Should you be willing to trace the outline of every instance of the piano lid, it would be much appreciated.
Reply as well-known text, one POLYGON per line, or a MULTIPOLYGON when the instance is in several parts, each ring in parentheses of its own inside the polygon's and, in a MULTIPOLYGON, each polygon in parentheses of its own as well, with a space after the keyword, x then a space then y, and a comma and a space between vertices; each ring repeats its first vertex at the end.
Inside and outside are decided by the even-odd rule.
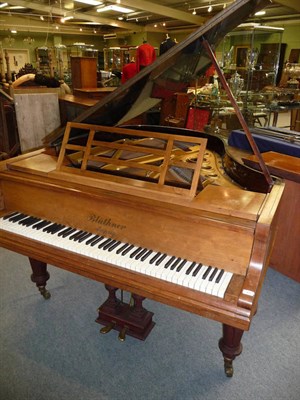
MULTIPOLYGON (((119 125, 131 119, 157 105, 160 101, 176 92, 184 92, 188 85, 203 73, 211 63, 211 58, 201 43, 204 38, 214 49, 219 44, 225 35, 250 16, 270 3, 272 0, 237 0, 215 16, 184 40, 159 57, 151 64, 107 96, 75 118, 74 122, 111 126, 119 125)), ((47 136, 46 143, 55 146, 60 143, 63 132, 47 136)))

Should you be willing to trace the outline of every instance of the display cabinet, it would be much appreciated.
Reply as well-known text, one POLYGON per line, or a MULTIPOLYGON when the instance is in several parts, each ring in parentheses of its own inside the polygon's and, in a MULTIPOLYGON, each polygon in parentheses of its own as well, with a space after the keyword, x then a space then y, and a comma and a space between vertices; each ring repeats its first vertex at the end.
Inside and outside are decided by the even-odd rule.
POLYGON ((135 46, 123 46, 121 47, 112 47, 104 48, 104 67, 105 71, 111 71, 116 70, 121 71, 123 66, 131 61, 131 59, 136 57, 136 51, 137 47, 135 46))
POLYGON ((225 36, 222 45, 222 59, 220 62, 226 78, 236 98, 242 102, 242 110, 247 122, 250 126, 255 124, 264 125, 268 123, 270 112, 270 106, 273 100, 276 86, 280 78, 284 59, 285 45, 282 44, 282 34, 285 29, 258 25, 250 25, 246 24, 239 27, 225 36))

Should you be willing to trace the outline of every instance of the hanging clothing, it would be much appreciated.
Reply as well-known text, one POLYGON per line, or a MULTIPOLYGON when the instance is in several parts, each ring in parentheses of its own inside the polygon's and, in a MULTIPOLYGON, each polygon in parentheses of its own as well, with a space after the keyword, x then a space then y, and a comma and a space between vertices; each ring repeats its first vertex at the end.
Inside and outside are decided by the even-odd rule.
POLYGON ((131 62, 123 66, 122 71, 122 73, 121 82, 124 83, 129 79, 133 77, 137 74, 137 67, 136 62, 131 62))
POLYGON ((160 53, 158 54, 162 55, 163 54, 177 43, 170 38, 167 38, 167 39, 163 41, 160 45, 160 53))
POLYGON ((137 71, 140 71, 140 69, 147 66, 151 64, 155 61, 156 57, 156 55, 155 50, 153 46, 147 43, 144 43, 137 48, 136 59, 137 67, 137 71))

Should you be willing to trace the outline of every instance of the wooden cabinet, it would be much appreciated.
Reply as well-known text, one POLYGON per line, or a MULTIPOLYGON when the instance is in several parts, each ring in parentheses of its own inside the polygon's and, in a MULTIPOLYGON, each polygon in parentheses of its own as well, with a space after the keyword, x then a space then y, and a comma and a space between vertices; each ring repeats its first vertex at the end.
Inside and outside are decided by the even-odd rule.
POLYGON ((71 61, 72 85, 73 89, 88 88, 97 88, 97 59, 90 57, 73 57, 72 55, 71 61))

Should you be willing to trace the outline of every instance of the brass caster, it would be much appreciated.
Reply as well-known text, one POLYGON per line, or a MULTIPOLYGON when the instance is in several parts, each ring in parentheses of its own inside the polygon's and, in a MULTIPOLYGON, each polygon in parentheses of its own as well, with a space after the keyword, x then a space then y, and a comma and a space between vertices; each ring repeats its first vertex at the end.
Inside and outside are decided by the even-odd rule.
POLYGON ((233 375, 233 361, 230 359, 225 358, 224 361, 224 367, 225 373, 227 377, 232 377, 233 375))
POLYGON ((46 300, 50 299, 51 295, 49 291, 44 287, 46 286, 39 286, 38 288, 40 293, 44 298, 46 300))
POLYGON ((118 338, 121 342, 124 342, 126 338, 126 333, 128 328, 125 326, 120 332, 118 338))
POLYGON ((101 328, 100 331, 101 334, 106 334, 110 332, 115 326, 115 322, 112 322, 108 324, 108 325, 101 328))

